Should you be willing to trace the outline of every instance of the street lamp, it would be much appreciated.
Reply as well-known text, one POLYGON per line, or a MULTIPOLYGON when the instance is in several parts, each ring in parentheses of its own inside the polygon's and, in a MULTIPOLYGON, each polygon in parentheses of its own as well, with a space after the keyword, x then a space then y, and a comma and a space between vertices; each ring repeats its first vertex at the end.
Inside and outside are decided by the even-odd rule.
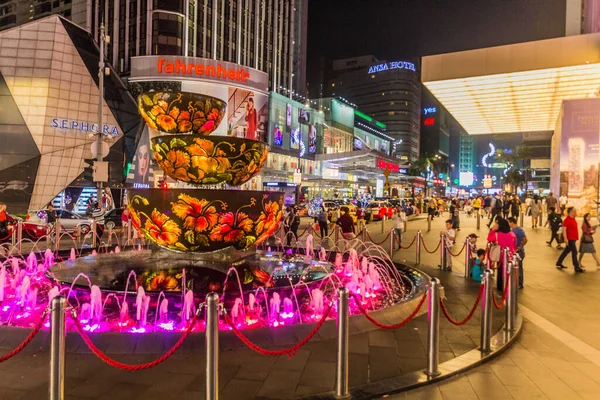
POLYGON ((110 74, 110 69, 105 66, 104 59, 105 45, 110 43, 110 36, 106 35, 103 22, 100 27, 99 50, 99 68, 98 75, 99 79, 98 90, 98 124, 96 148, 96 158, 97 160, 94 164, 94 172, 93 179, 97 184, 97 199, 100 209, 103 206, 102 199, 103 182, 108 182, 108 163, 103 161, 103 137, 104 132, 103 125, 103 112, 104 90, 104 76, 110 74))

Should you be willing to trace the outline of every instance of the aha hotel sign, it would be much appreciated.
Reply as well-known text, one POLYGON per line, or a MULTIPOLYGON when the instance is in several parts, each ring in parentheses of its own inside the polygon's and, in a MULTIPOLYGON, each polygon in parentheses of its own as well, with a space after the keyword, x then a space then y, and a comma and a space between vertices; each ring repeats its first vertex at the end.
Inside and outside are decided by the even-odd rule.
POLYGON ((131 81, 168 80, 194 80, 205 81, 249 88, 266 93, 268 93, 268 74, 264 72, 238 64, 210 59, 194 57, 170 56, 141 56, 132 58, 131 65, 131 81))
POLYGON ((383 63, 378 64, 370 66, 368 73, 370 74, 396 69, 405 69, 417 72, 416 71, 415 65, 412 63, 404 61, 393 61, 395 62, 383 63))

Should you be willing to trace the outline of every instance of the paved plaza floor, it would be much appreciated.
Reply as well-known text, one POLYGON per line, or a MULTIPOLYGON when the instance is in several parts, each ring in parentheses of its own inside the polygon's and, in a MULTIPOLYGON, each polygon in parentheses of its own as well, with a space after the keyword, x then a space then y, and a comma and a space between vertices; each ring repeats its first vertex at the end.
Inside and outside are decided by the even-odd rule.
MULTIPOLYGON (((600 342, 598 309, 600 276, 588 258, 582 262, 589 270, 584 274, 575 274, 572 268, 560 272, 553 266, 560 251, 546 246, 549 230, 541 229, 535 230, 525 227, 530 241, 526 248, 525 288, 520 291, 520 309, 525 319, 524 331, 515 346, 490 362, 442 383, 399 394, 389 394, 388 398, 433 399, 555 398, 559 399, 600 398, 600 342)), ((333 341, 322 340, 307 345, 292 359, 262 357, 243 347, 222 351, 220 373, 221 399, 273 399, 296 398, 333 389, 335 348, 333 341)), ((204 350, 195 348, 178 353, 159 367, 139 372, 124 372, 110 368, 90 354, 80 353, 67 355, 66 399, 181 399, 204 398, 204 350)), ((376 330, 357 336, 351 344, 350 382, 352 386, 424 368, 426 322, 422 316, 393 333, 376 330)), ((48 353, 33 348, 7 362, 0 364, 0 399, 47 399, 48 353)), ((459 319, 466 315, 477 293, 477 284, 462 277, 464 267, 462 255, 454 261, 454 271, 450 273, 427 267, 423 268, 427 273, 439 276, 444 286, 451 312, 459 319)), ((441 319, 441 361, 475 348, 478 344, 480 312, 476 312, 472 322, 460 329, 441 319)), ((407 245, 419 228, 429 249, 435 247, 444 220, 440 218, 433 221, 430 233, 425 219, 410 220, 404 240, 407 245)), ((476 231, 475 220, 463 217, 455 251, 461 249, 465 236, 476 231)), ((137 363, 154 359, 157 355, 135 353, 114 355, 119 361, 137 363)), ((414 247, 395 253, 394 260, 414 261, 414 247)), ((439 251, 431 255, 422 251, 422 264, 438 265, 439 251)), ((374 240, 382 240, 379 223, 368 224, 374 240)), ((487 232, 482 220, 480 233, 485 237, 487 232)), ((1 354, 9 348, 0 341, 1 354)), ((496 318, 494 330, 498 329, 501 320, 496 318)), ((484 248, 486 238, 481 238, 479 245, 484 248)))

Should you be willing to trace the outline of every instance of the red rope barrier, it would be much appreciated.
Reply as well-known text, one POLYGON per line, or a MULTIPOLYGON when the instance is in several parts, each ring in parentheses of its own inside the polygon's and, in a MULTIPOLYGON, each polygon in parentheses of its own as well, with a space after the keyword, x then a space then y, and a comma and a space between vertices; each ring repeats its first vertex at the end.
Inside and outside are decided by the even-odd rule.
POLYGON ((390 330, 394 330, 403 326, 416 316, 418 312, 423 305, 427 297, 427 290, 423 295, 420 301, 417 306, 414 310, 407 318, 400 322, 396 324, 390 325, 386 325, 379 322, 369 315, 366 309, 362 306, 360 297, 355 294, 352 294, 357 305, 362 314, 372 323, 378 327, 382 329, 390 330))
POLYGON ((380 245, 384 243, 389 239, 390 233, 385 237, 383 241, 379 242, 379 243, 374 241, 370 235, 368 231, 366 231, 366 234, 369 240, 373 243, 377 245, 380 245))
POLYGON ((310 228, 310 224, 301 234, 297 236, 297 239, 300 239, 310 228))
POLYGON ((508 285, 506 281, 506 279, 509 279, 509 274, 505 274, 505 282, 506 282, 505 289, 503 293, 502 297, 499 303, 496 301, 496 297, 493 293, 492 296, 493 301, 495 309, 500 309, 504 306, 506 299, 508 295, 508 285))
POLYGON ((20 353, 25 347, 31 343, 31 342, 40 331, 42 327, 48 313, 47 308, 43 313, 38 323, 34 327, 30 334, 24 339, 22 343, 13 350, 0 358, 0 363, 6 361, 20 353))
POLYGON ((127 364, 119 362, 111 358, 99 349, 83 329, 79 321, 75 315, 71 316, 77 331, 92 353, 105 363, 116 368, 128 371, 136 371, 150 368, 160 364, 172 356, 179 348, 189 336, 197 322, 198 316, 196 312, 191 322, 184 333, 176 343, 162 356, 150 362, 136 365, 127 364))
POLYGON ((400 246, 401 249, 408 249, 414 245, 416 241, 417 236, 415 235, 413 238, 412 242, 407 246, 403 247, 404 246, 400 246))
POLYGON ((421 239, 423 247, 427 253, 434 254, 439 248, 441 244, 441 239, 438 243, 436 247, 433 251, 429 251, 427 248, 423 237, 421 237, 421 239))
POLYGON ((453 324, 458 326, 466 324, 470 320, 474 313, 481 299, 483 292, 484 287, 485 286, 481 285, 477 298, 473 307, 470 312, 466 317, 466 318, 461 321, 456 321, 450 316, 445 304, 440 297, 440 304, 443 312, 448 321, 453 324))
POLYGON ((446 245, 446 247, 448 251, 449 254, 454 257, 458 257, 464 250, 466 247, 466 243, 464 243, 463 246, 459 252, 455 254, 451 252, 450 247, 451 246, 446 245))
POLYGON ((298 350, 312 338, 318 331, 324 323, 332 308, 333 301, 324 312, 314 329, 299 342, 292 346, 281 350, 267 350, 253 343, 241 332, 237 328, 233 322, 227 314, 224 315, 225 322, 230 325, 235 335, 247 346, 251 349, 260 354, 270 356, 274 356, 287 355, 289 359, 296 354, 298 350))

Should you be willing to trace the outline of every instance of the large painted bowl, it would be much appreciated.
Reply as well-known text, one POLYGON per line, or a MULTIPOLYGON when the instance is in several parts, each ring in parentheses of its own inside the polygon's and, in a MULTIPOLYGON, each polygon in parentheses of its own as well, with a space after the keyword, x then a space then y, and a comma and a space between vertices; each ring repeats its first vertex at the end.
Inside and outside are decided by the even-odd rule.
POLYGON ((193 133, 203 135, 208 135, 215 131, 225 116, 226 110, 226 102, 211 96, 187 92, 165 91, 163 92, 146 92, 138 95, 138 111, 149 127, 160 132, 177 134, 182 133, 193 133))
POLYGON ((165 248, 185 252, 211 252, 230 247, 241 250, 257 245, 265 240, 275 232, 283 216, 283 193, 277 192, 188 189, 128 189, 128 207, 132 217, 132 223, 135 228, 142 231, 146 238, 165 248))
POLYGON ((152 148, 154 157, 166 175, 176 180, 194 184, 215 184, 225 182, 234 186, 238 186, 248 181, 259 173, 268 155, 268 145, 262 142, 242 138, 218 136, 184 135, 165 135, 152 138, 152 148))

